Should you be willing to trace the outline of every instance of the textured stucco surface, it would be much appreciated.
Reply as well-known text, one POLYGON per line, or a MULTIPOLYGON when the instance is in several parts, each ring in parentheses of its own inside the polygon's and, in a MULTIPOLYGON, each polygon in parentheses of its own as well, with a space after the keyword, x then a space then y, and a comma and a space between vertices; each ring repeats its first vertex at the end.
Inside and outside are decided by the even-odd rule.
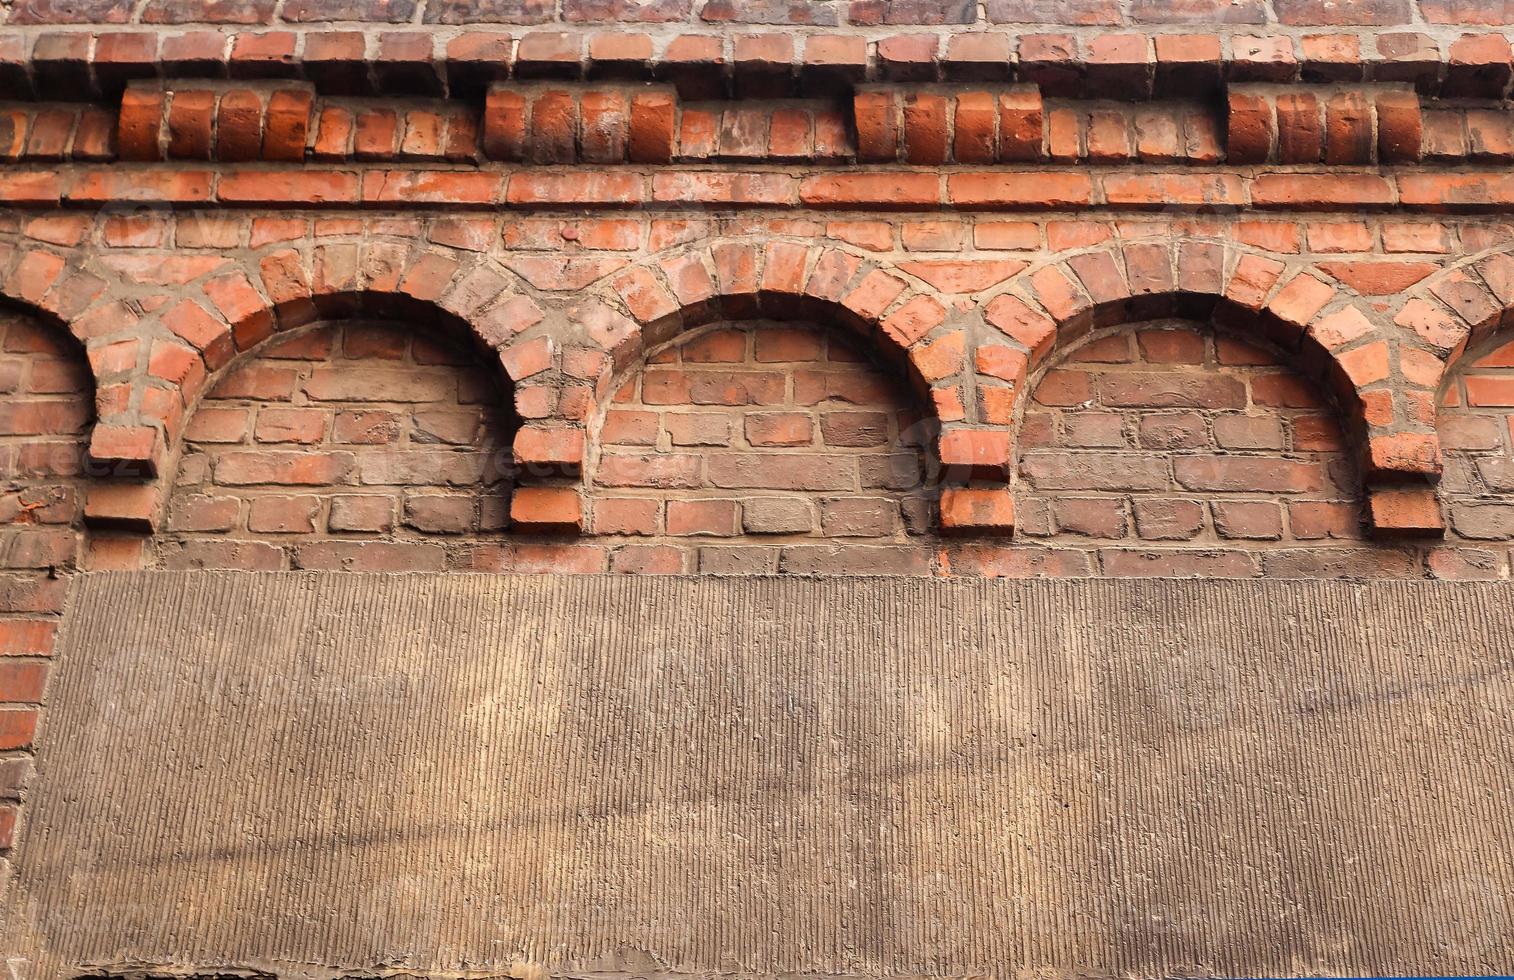
POLYGON ((294 977, 386 968, 429 973, 937 976, 1372 973, 1507 973, 1514 964, 1514 718, 1509 711, 1513 588, 1419 583, 1143 581, 1007 582, 882 579, 716 579, 163 572, 84 575, 73 586, 0 946, 38 980, 106 967, 259 968, 294 977))

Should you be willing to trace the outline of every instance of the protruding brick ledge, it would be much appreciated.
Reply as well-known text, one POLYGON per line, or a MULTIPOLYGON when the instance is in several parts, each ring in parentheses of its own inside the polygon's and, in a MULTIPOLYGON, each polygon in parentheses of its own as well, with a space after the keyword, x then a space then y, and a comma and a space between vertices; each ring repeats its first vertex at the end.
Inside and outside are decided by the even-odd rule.
POLYGON ((205 160, 224 162, 378 161, 475 163, 484 160, 538 164, 699 163, 900 163, 929 166, 1032 162, 1153 165, 1374 164, 1505 162, 1514 158, 1514 113, 1496 108, 1430 104, 1406 84, 1302 85, 1230 85, 1225 100, 1164 100, 1130 103, 1046 98, 1036 85, 897 84, 860 86, 845 107, 820 99, 685 103, 669 85, 576 82, 500 83, 489 88, 482 112, 466 101, 438 98, 399 101, 318 95, 308 82, 188 80, 129 82, 114 121, 100 108, 0 109, 0 161, 41 162, 115 159, 130 161, 205 160))
POLYGON ((366 166, 275 169, 93 166, 73 164, 46 169, 0 169, 0 205, 17 209, 99 208, 117 205, 247 208, 288 207, 336 210, 377 207, 444 208, 451 211, 572 208, 576 210, 808 208, 824 211, 1113 211, 1195 213, 1253 210, 1296 213, 1383 211, 1482 214, 1514 214, 1514 177, 1502 170, 1439 172, 1411 169, 1384 171, 1253 172, 1249 171, 1136 173, 1120 168, 1001 167, 966 170, 872 169, 802 175, 786 169, 659 170, 623 167, 449 169, 366 166))
POLYGON ((1333 87, 1308 86, 1236 85, 1228 89, 1227 162, 1234 164, 1260 164, 1264 163, 1349 165, 1416 162, 1423 157, 1423 122, 1420 98, 1409 85, 1384 85, 1333 87))
POLYGON ((1445 529, 1439 502, 1434 486, 1426 484, 1410 486, 1380 486, 1367 488, 1367 520, 1375 538, 1418 538, 1443 536, 1445 529))
MULTIPOLYGON (((169 77, 306 80, 328 95, 396 96, 477 95, 495 80, 660 81, 674 86, 685 99, 815 97, 870 82, 1021 82, 1039 85, 1048 97, 1144 99, 1201 95, 1223 83, 1409 83, 1429 97, 1502 99, 1514 81, 1514 53, 1505 34, 1442 28, 1408 31, 1244 28, 1223 33, 1194 24, 1163 28, 1174 33, 1111 33, 1088 22, 1063 29, 1045 25, 1002 31, 896 33, 866 28, 836 34, 809 26, 782 32, 760 26, 745 34, 723 25, 688 33, 671 28, 625 32, 576 26, 559 31, 404 26, 257 30, 154 26, 144 30, 20 27, 13 16, 9 33, 0 36, 0 80, 12 97, 81 100, 114 97, 130 79, 169 77)), ((121 0, 55 5, 60 10, 104 4, 121 11, 121 0)))

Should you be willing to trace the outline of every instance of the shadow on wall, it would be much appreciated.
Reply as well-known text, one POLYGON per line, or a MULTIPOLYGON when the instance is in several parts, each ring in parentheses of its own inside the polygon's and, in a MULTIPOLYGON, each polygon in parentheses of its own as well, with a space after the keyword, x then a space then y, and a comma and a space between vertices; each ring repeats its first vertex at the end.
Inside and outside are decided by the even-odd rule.
POLYGON ((1446 381, 1440 394, 1437 426, 1443 447, 1445 468, 1439 490, 1450 528, 1458 537, 1474 541, 1505 542, 1514 536, 1514 338, 1504 333, 1464 356, 1446 381))
POLYGON ((71 334, 14 310, 0 310, 0 447, 5 483, 3 506, 3 567, 22 574, 76 568, 82 559, 82 521, 86 484, 91 475, 87 460, 88 433, 94 418, 94 383, 83 351, 71 334))

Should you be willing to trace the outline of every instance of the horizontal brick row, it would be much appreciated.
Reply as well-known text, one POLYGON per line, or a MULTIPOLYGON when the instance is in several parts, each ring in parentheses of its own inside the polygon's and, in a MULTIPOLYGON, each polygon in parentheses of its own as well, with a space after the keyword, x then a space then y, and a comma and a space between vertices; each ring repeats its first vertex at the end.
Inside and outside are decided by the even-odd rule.
MULTIPOLYGON (((1062 163, 1309 164, 1352 165, 1505 160, 1514 118, 1505 108, 1433 108, 1427 123, 1420 95, 1406 84, 1306 85, 1232 84, 1217 116, 1213 102, 1162 99, 1138 104, 1046 98, 1036 85, 860 85, 850 101, 850 118, 827 100, 685 103, 671 86, 559 82, 495 84, 488 92, 481 119, 467 102, 438 99, 401 101, 319 96, 307 82, 132 81, 123 94, 116 128, 120 159, 132 161, 187 160, 303 162, 307 159, 472 162, 479 158, 536 164, 712 162, 898 162, 930 166, 1049 160, 1062 163)), ((11 123, 7 159, 26 161, 110 158, 109 116, 94 108, 16 109, 0 113, 0 126, 11 123)))
POLYGON ((289 30, 18 31, 0 36, 0 83, 15 97, 78 100, 114 97, 130 80, 163 77, 306 80, 332 95, 474 95, 498 80, 655 80, 673 85, 685 99, 811 97, 846 91, 863 82, 1020 82, 1040 85, 1047 97, 1111 98, 1124 100, 1201 95, 1223 83, 1409 82, 1424 94, 1460 98, 1501 98, 1514 80, 1514 51, 1504 33, 1441 32, 1121 34, 1087 28, 1057 32, 984 32, 879 36, 866 32, 652 33, 390 29, 369 31, 320 29, 289 30))
POLYGON ((983 163, 1038 160, 1044 155, 1044 109, 1041 91, 1032 85, 985 90, 914 88, 906 92, 895 87, 860 90, 854 100, 854 118, 858 135, 857 158, 867 162, 899 161, 922 165, 937 165, 949 162, 983 163))
POLYGON ((1407 172, 1145 173, 1049 168, 990 169, 945 173, 875 170, 803 175, 774 171, 658 172, 612 169, 488 171, 307 168, 298 171, 222 172, 207 169, 131 170, 69 166, 46 170, 0 171, 0 203, 16 208, 99 207, 114 204, 217 204, 229 207, 405 205, 465 209, 573 207, 616 210, 651 205, 719 205, 736 208, 805 206, 823 210, 868 211, 1061 211, 1094 208, 1114 210, 1225 211, 1249 208, 1271 211, 1318 212, 1402 211, 1501 214, 1514 210, 1514 177, 1502 172, 1407 172))
POLYGON ((117 127, 120 159, 131 161, 191 160, 292 162, 358 160, 469 162, 479 159, 479 120, 472 106, 435 99, 418 105, 357 99, 317 98, 308 83, 177 82, 133 82, 123 94, 117 127))
POLYGON ((1509 575, 1508 549, 1499 545, 1422 547, 1319 542, 1307 546, 1255 548, 1216 545, 1079 547, 983 541, 885 545, 826 542, 774 544, 695 540, 686 544, 612 539, 487 542, 449 550, 438 542, 314 541, 299 545, 291 558, 274 543, 243 540, 189 540, 168 552, 163 563, 169 568, 297 569, 380 572, 442 570, 528 574, 708 574, 939 575, 949 577, 1146 577, 1293 578, 1499 580, 1509 575))
POLYGON ((1514 160, 1514 114, 1488 108, 1449 108, 1432 110, 1424 112, 1424 160, 1437 163, 1459 163, 1467 160, 1490 163, 1506 163, 1514 160))
POLYGON ((116 157, 115 133, 116 119, 114 114, 99 108, 64 105, 41 107, 33 105, 12 104, 0 109, 0 162, 104 161, 116 157))
POLYGON ((123 5, 116 0, 78 0, 64 5, 42 0, 16 0, 8 9, 10 24, 301 24, 336 21, 399 24, 416 22, 439 25, 485 22, 528 25, 555 23, 701 24, 712 27, 726 24, 812 26, 971 26, 979 23, 1102 26, 1187 25, 1218 22, 1227 26, 1395 26, 1422 23, 1441 25, 1514 23, 1514 14, 1501 5, 1449 0, 1279 0, 1228 0, 1221 13, 1183 0, 989 0, 981 7, 970 0, 642 0, 614 3, 603 0, 564 0, 560 5, 540 0, 480 3, 457 0, 292 0, 281 5, 274 0, 233 0, 211 4, 172 0, 146 0, 144 4, 123 5))
POLYGON ((1312 86, 1238 85, 1228 89, 1227 162, 1234 164, 1259 164, 1264 163, 1349 165, 1416 162, 1423 156, 1423 117, 1419 96, 1409 85, 1383 85, 1329 88, 1312 86))
POLYGON ((623 87, 495 86, 489 90, 483 121, 484 152, 490 159, 540 164, 645 162, 666 163, 675 157, 678 134, 676 97, 669 90, 629 90, 623 87))
POLYGON ((310 85, 287 86, 190 83, 175 85, 147 82, 130 84, 122 96, 118 127, 120 158, 130 161, 191 160, 304 162, 314 99, 314 90, 310 85))

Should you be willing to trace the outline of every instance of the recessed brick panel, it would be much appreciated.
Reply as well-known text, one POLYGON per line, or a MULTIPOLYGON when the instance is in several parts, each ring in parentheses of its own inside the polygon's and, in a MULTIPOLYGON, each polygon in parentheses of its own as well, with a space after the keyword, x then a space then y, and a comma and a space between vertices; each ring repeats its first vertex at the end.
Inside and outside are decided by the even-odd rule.
POLYGON ((0 463, 5 479, 5 493, 0 499, 0 562, 8 574, 28 576, 72 569, 78 564, 80 537, 76 526, 82 513, 85 469, 84 452, 93 415, 93 388, 85 361, 60 332, 23 315, 0 310, 0 463))
POLYGON ((1506 338, 1465 357, 1462 369, 1453 374, 1441 395, 1438 426, 1443 452, 1442 500, 1448 519, 1448 530, 1457 537, 1502 550, 1501 544, 1514 535, 1514 342, 1506 338))
POLYGON ((163 565, 373 569, 410 563, 430 567, 460 561, 470 544, 501 537, 507 518, 512 475, 507 395, 497 377, 461 339, 419 333, 403 325, 351 322, 319 325, 274 340, 226 374, 207 395, 186 428, 185 445, 157 552, 163 565))
MULTIPOLYGON (((1332 404, 1263 345, 1187 321, 1154 321, 1093 336, 1051 365, 1033 387, 1020 438, 1017 514, 1021 536, 1096 551, 1105 575, 1128 575, 1144 567, 1157 574, 1252 575, 1264 567, 1261 551, 1284 548, 1322 549, 1361 543, 1358 477, 1332 404)), ((1294 560, 1328 562, 1329 555, 1294 560)))
POLYGON ((843 331, 804 324, 745 323, 717 325, 686 334, 651 355, 620 385, 598 429, 599 459, 593 478, 591 531, 597 535, 669 548, 670 571, 698 571, 749 561, 751 571, 797 570, 816 561, 817 549, 838 569, 853 561, 861 571, 875 561, 929 569, 929 550, 918 536, 931 527, 934 493, 928 451, 935 427, 894 369, 874 361, 843 331))

